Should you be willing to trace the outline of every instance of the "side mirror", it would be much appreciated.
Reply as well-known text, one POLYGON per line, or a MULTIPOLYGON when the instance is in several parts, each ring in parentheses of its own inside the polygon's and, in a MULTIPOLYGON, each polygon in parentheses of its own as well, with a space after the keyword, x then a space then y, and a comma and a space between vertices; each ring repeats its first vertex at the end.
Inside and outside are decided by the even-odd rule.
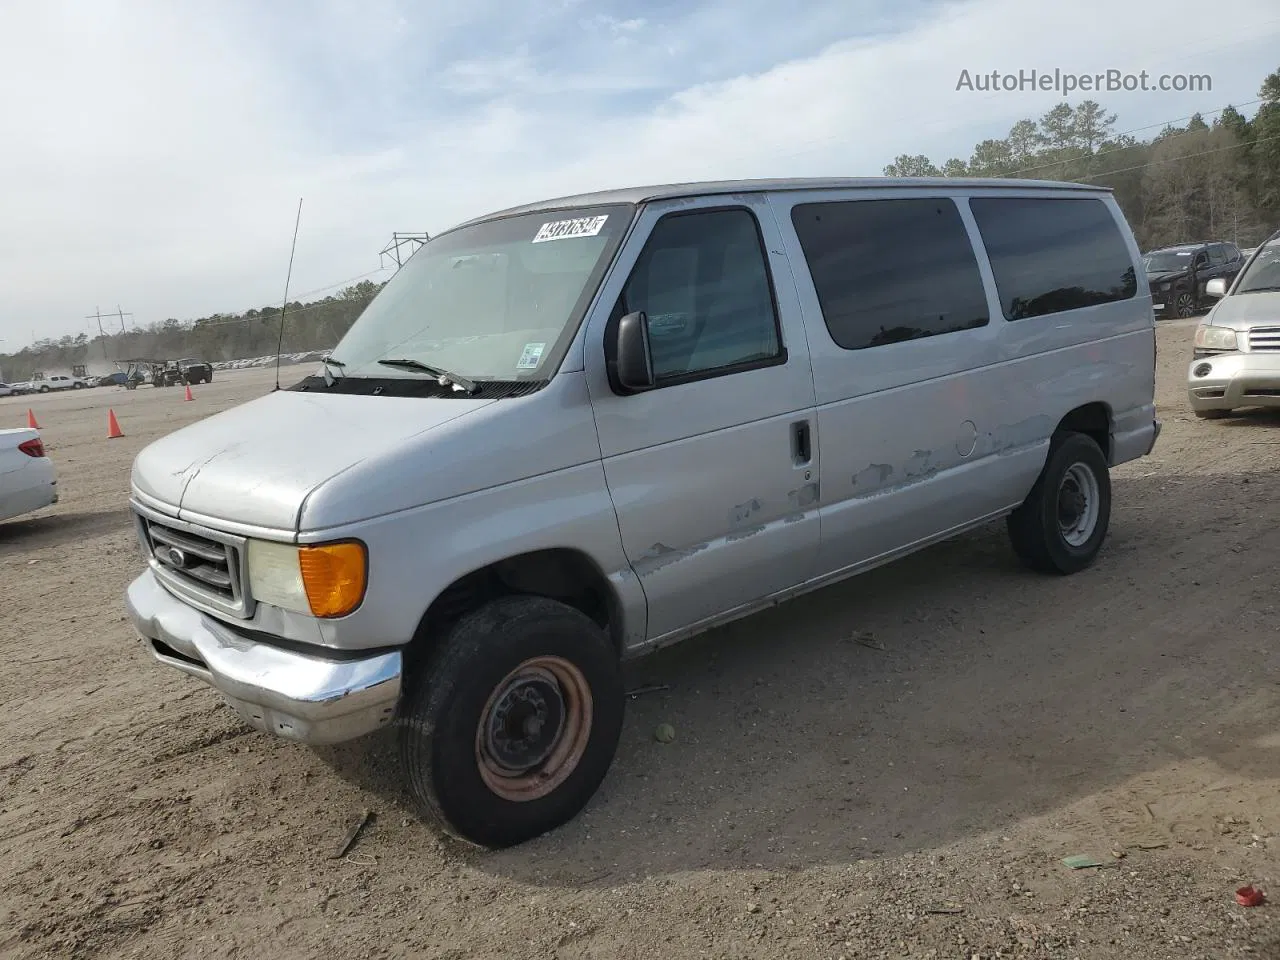
POLYGON ((1214 278, 1206 282, 1205 293, 1208 297, 1221 298, 1226 295, 1226 283, 1224 278, 1214 278))
POLYGON ((611 325, 606 337, 606 360, 611 380, 626 392, 639 392, 652 388, 655 384, 647 318, 643 312, 638 311, 624 315, 611 325))

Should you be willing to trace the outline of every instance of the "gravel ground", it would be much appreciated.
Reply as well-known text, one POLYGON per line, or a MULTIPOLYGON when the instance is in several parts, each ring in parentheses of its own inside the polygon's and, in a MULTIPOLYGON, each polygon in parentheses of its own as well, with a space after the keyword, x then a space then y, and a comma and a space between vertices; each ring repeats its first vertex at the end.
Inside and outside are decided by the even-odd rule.
POLYGON ((616 765, 585 815, 550 836, 497 855, 456 847, 418 822, 399 786, 389 738, 313 751, 248 731, 207 687, 148 661, 124 619, 121 594, 140 566, 126 505, 130 460, 152 438, 270 390, 272 371, 221 372, 187 404, 178 390, 108 389, 0 401, 0 423, 17 426, 33 406, 59 469, 62 502, 44 513, 0 527, 0 958, 176 957, 793 958, 1280 958, 1278 906, 1239 907, 1234 890, 1254 882, 1280 900, 1280 664, 1274 567, 1280 554, 1280 416, 1197 422, 1182 399, 1192 324, 1161 324, 1158 399, 1165 430, 1153 456, 1115 471, 1112 533, 1096 568, 1061 581, 1023 573, 996 525, 661 653, 631 668, 632 684, 666 683, 671 689, 632 700, 616 765), (330 857, 349 825, 368 809, 374 817, 345 858, 330 857), (107 441, 107 407, 114 408, 126 437, 107 441), (676 741, 661 745, 650 735, 659 722, 674 724, 676 741), (1072 871, 1060 858, 1083 854, 1103 865, 1072 871))

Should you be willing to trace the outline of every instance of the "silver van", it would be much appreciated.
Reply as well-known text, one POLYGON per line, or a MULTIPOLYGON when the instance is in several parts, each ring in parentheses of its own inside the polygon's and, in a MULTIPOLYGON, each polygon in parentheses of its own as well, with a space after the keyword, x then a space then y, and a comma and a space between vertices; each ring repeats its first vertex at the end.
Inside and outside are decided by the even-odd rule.
POLYGON ((215 686, 253 727, 305 743, 335 743, 395 725, 407 784, 424 814, 455 836, 489 848, 516 844, 572 819, 607 775, 623 725, 622 661, 1005 517, 1015 552, 1034 570, 1072 575, 1096 559, 1112 510, 1108 467, 1148 455, 1155 442, 1153 306, 1134 239, 1108 189, 1014 180, 853 179, 725 182, 627 189, 531 204, 471 221, 432 238, 397 273, 317 370, 297 384, 191 425, 146 447, 134 462, 131 499, 147 567, 127 590, 132 620, 154 658, 215 686))
POLYGON ((1205 294, 1218 300, 1195 332, 1193 358, 1188 369, 1188 399, 1195 414, 1202 419, 1220 419, 1231 415, 1234 410, 1249 407, 1280 407, 1280 230, 1255 249, 1229 289, 1221 279, 1209 280, 1205 294))

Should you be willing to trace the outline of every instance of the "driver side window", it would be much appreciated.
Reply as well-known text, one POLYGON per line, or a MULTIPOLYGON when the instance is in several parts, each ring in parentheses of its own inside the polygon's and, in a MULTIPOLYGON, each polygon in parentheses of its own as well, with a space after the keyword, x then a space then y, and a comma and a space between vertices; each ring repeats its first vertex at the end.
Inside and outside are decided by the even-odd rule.
POLYGON ((619 315, 642 310, 647 316, 655 379, 661 385, 766 365, 784 360, 773 295, 762 242, 753 213, 742 209, 669 214, 658 221, 627 282, 615 312, 619 315))

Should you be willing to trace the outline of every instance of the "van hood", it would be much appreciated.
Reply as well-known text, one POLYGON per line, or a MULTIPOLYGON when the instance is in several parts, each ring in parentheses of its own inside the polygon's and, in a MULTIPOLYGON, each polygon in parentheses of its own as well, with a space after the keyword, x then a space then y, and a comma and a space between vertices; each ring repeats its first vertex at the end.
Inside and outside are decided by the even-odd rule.
POLYGON ((324 482, 368 460, 418 442, 418 438, 496 402, 492 399, 435 399, 345 395, 333 396, 280 390, 193 424, 150 444, 137 455, 132 470, 132 487, 145 497, 185 514, 271 529, 297 531, 306 497, 324 482))
POLYGON ((1246 293, 1234 294, 1221 299, 1214 306, 1206 320, 1209 325, 1225 327, 1242 330, 1261 325, 1280 326, 1280 291, 1262 291, 1254 293, 1246 293))

